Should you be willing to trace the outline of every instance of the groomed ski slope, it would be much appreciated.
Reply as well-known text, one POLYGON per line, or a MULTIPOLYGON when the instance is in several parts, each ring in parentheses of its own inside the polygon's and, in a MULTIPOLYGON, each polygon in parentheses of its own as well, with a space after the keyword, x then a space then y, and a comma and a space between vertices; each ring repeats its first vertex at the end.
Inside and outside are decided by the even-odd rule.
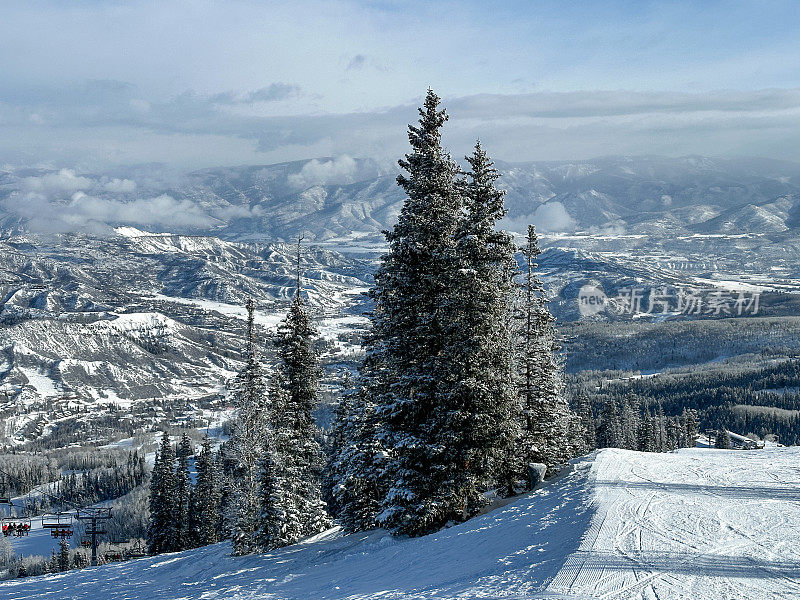
POLYGON ((0 597, 8 600, 81 598, 89 600, 234 599, 351 599, 532 598, 758 599, 800 598, 800 449, 776 448, 758 451, 684 450, 668 454, 646 454, 609 448, 576 461, 571 470, 536 492, 485 515, 428 537, 397 540, 380 531, 345 537, 333 530, 302 544, 266 555, 231 558, 227 544, 58 575, 0 583, 0 597))

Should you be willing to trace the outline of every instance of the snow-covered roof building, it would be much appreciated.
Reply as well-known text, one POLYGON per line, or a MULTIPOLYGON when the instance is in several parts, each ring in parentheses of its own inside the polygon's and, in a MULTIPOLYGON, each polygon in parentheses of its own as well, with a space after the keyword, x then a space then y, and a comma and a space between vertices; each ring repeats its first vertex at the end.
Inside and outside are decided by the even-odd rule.
POLYGON ((757 441, 734 433, 729 431, 728 433, 731 441, 731 448, 753 449, 764 448, 764 442, 757 441))

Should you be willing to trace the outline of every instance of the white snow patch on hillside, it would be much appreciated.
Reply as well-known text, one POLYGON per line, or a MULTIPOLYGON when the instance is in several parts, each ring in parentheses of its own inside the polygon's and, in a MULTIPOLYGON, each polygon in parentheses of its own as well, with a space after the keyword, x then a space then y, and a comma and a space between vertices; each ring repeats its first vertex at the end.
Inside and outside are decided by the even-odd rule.
POLYGON ((24 374, 30 385, 35 388, 38 395, 44 398, 57 396, 60 392, 56 387, 55 382, 45 374, 33 369, 20 366, 16 368, 24 374))
POLYGON ((574 462, 573 469, 536 492, 468 522, 422 538, 398 540, 379 530, 345 537, 334 529, 303 543, 265 555, 232 558, 227 544, 69 573, 0 583, 0 597, 13 600, 68 598, 94 600, 239 599, 432 599, 521 598, 693 599, 786 599, 800 594, 800 448, 775 448, 761 451, 685 450, 668 454, 647 454, 609 448, 574 462))
MULTIPOLYGON (((243 320, 247 320, 247 309, 243 306, 202 299, 189 298, 161 295, 163 294, 152 294, 151 297, 157 300, 167 301, 182 304, 192 305, 207 311, 215 311, 226 316, 237 318, 243 320)), ((275 328, 285 316, 285 311, 272 313, 256 310, 254 313, 254 319, 257 324, 262 325, 268 328, 275 328)))
POLYGON ((138 228, 127 226, 122 226, 114 229, 115 232, 120 236, 133 238, 138 237, 149 237, 170 236, 175 235, 170 233, 153 233, 137 229, 138 228))

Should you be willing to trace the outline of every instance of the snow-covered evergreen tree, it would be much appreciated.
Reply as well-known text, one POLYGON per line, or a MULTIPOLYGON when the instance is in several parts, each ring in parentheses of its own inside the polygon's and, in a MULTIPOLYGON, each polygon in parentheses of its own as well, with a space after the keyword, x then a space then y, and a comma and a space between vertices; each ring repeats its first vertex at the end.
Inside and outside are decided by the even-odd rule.
POLYGON ((655 445, 658 452, 665 452, 667 448, 666 418, 663 407, 659 401, 655 419, 655 445))
POLYGON ((596 422, 589 397, 585 395, 581 395, 576 402, 576 412, 581 426, 582 444, 582 453, 587 453, 597 448, 596 422))
POLYGON ((176 451, 175 494, 173 507, 174 519, 178 548, 182 550, 191 547, 191 537, 189 525, 189 504, 191 487, 189 469, 189 458, 195 454, 188 436, 184 433, 176 451))
POLYGON ((70 569, 72 565, 70 554, 70 546, 68 541, 62 537, 59 542, 59 549, 57 559, 58 570, 62 572, 70 569))
POLYGON ((230 539, 232 534, 230 514, 234 496, 233 491, 234 486, 233 484, 236 462, 233 457, 230 447, 230 439, 221 443, 218 451, 215 457, 216 471, 219 478, 219 506, 220 508, 216 524, 218 539, 230 539))
POLYGON ((288 494, 294 506, 289 508, 287 544, 297 541, 291 533, 293 516, 292 511, 296 511, 299 522, 299 536, 303 537, 319 533, 331 525, 321 493, 321 479, 324 462, 312 413, 316 407, 320 373, 313 341, 317 334, 302 298, 298 265, 298 280, 297 289, 286 317, 279 325, 275 341, 279 363, 277 370, 275 392, 278 397, 273 399, 272 417, 278 466, 282 471, 282 493, 288 494))
POLYGON ((250 554, 258 549, 255 538, 258 527, 259 502, 258 487, 258 465, 263 447, 263 437, 266 429, 268 404, 263 372, 255 351, 254 304, 251 298, 247 303, 248 317, 248 341, 246 365, 237 376, 234 383, 233 402, 238 410, 228 448, 233 465, 231 476, 231 495, 228 513, 234 555, 250 554))
POLYGON ((455 252, 463 210, 461 190, 456 181, 459 169, 441 145, 441 129, 447 118, 446 112, 439 109, 440 98, 429 89, 417 126, 409 126, 408 136, 413 150, 399 163, 404 172, 396 179, 407 195, 396 225, 387 235, 390 250, 383 258, 370 294, 374 302, 371 337, 367 341, 369 353, 383 353, 372 365, 379 372, 364 374, 370 401, 376 408, 377 435, 386 452, 384 471, 389 488, 382 501, 383 509, 378 517, 379 524, 396 532, 417 535, 436 530, 449 521, 463 519, 464 499, 452 495, 452 486, 461 478, 458 469, 464 466, 463 456, 451 454, 449 449, 460 442, 450 437, 454 423, 448 421, 455 394, 452 383, 453 355, 450 351, 453 301, 457 292, 453 285, 459 268, 455 252))
POLYGON ((322 492, 330 517, 337 518, 341 509, 333 490, 341 478, 343 464, 340 459, 343 451, 349 442, 346 431, 346 427, 354 409, 353 396, 355 392, 354 380, 350 371, 346 371, 341 384, 341 390, 338 401, 334 406, 333 422, 327 437, 327 460, 323 474, 322 492))
POLYGON ((605 403, 600 416, 597 434, 599 447, 612 447, 621 448, 623 443, 623 438, 621 428, 621 423, 617 404, 615 400, 611 399, 605 403))
POLYGON ((446 440, 449 476, 438 489, 443 503, 449 503, 448 512, 460 511, 461 520, 471 516, 485 503, 483 492, 497 475, 504 472, 519 431, 519 403, 513 380, 514 370, 513 341, 511 322, 514 304, 515 248, 510 235, 496 229, 497 223, 505 214, 504 192, 495 187, 499 174, 478 142, 472 155, 466 157, 470 169, 459 185, 464 210, 456 229, 453 264, 458 268, 446 273, 452 277, 442 301, 448 308, 449 318, 441 321, 442 350, 439 360, 445 377, 439 380, 441 398, 437 407, 442 419, 437 425, 440 437, 446 440))
POLYGON ((696 445, 696 441, 699 436, 699 422, 696 409, 688 409, 684 408, 683 414, 686 438, 686 447, 693 447, 696 445))
POLYGON ((646 452, 653 452, 657 451, 656 444, 655 419, 647 410, 642 420, 638 438, 638 450, 646 452))
POLYGON ((150 484, 150 519, 148 527, 148 546, 150 554, 175 551, 180 549, 178 542, 178 533, 174 517, 175 513, 174 507, 176 494, 175 467, 175 453, 172 446, 170 437, 166 431, 162 435, 160 447, 156 452, 155 461, 150 484))
MULTIPOLYGON (((303 515, 301 511, 304 503, 300 497, 302 473, 301 463, 296 459, 297 435, 293 429, 295 420, 288 398, 288 394, 281 371, 273 373, 269 388, 269 394, 271 407, 270 428, 268 432, 271 436, 271 440, 265 440, 265 449, 270 451, 269 460, 262 462, 259 478, 268 484, 272 476, 269 470, 275 470, 275 484, 260 492, 262 498, 281 496, 278 508, 283 511, 282 522, 281 545, 288 545, 298 542, 303 536, 303 515)), ((277 507, 261 506, 262 516, 268 517, 272 509, 277 507)), ((271 526, 266 522, 259 525, 263 541, 263 530, 269 530, 271 526)))
POLYGON ((345 395, 337 415, 336 429, 341 439, 332 458, 329 468, 331 480, 331 492, 337 511, 336 517, 345 531, 352 532, 374 528, 386 492, 388 480, 384 477, 385 453, 377 435, 378 424, 375 407, 370 399, 369 386, 364 380, 368 373, 374 372, 370 367, 370 356, 363 367, 358 387, 345 395))
POLYGON ((90 559, 87 553, 84 552, 79 549, 75 552, 73 560, 73 567, 76 569, 81 569, 90 566, 90 559))
POLYGON ((255 542, 261 551, 268 551, 295 542, 303 529, 298 525, 293 532, 288 519, 291 515, 291 510, 294 499, 285 491, 286 483, 279 455, 275 446, 275 438, 270 429, 264 437, 264 445, 259 464, 258 484, 260 509, 255 537, 255 542))
POLYGON ((729 449, 731 446, 731 440, 729 432, 725 429, 720 429, 716 431, 715 440, 715 448, 722 449, 729 449))
POLYGON ((200 546, 211 544, 218 541, 218 529, 217 524, 219 515, 220 503, 219 476, 217 470, 217 465, 212 452, 210 438, 206 435, 203 440, 200 452, 196 462, 196 482, 192 491, 192 527, 193 545, 200 546))
POLYGON ((572 444, 570 426, 573 418, 568 401, 563 392, 563 367, 554 319, 548 308, 543 286, 536 272, 537 265, 536 260, 540 252, 535 228, 529 224, 525 247, 521 250, 524 257, 524 279, 521 285, 520 306, 517 312, 518 326, 519 393, 522 405, 522 433, 518 442, 518 453, 523 465, 530 462, 539 462, 551 467, 570 458, 572 444))
POLYGON ((621 441, 622 447, 626 449, 634 449, 638 448, 639 432, 641 426, 640 417, 640 406, 635 396, 631 398, 625 398, 620 404, 620 413, 622 440, 621 441))

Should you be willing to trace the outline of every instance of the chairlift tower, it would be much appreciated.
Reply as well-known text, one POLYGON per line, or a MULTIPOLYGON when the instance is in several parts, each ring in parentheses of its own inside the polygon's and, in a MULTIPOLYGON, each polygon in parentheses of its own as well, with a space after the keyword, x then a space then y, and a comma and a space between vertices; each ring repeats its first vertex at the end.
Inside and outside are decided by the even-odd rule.
POLYGON ((76 510, 76 519, 89 522, 89 528, 84 532, 91 537, 91 547, 92 551, 91 558, 91 566, 97 566, 97 536, 106 534, 107 532, 101 528, 103 523, 111 518, 111 507, 90 507, 76 510))

